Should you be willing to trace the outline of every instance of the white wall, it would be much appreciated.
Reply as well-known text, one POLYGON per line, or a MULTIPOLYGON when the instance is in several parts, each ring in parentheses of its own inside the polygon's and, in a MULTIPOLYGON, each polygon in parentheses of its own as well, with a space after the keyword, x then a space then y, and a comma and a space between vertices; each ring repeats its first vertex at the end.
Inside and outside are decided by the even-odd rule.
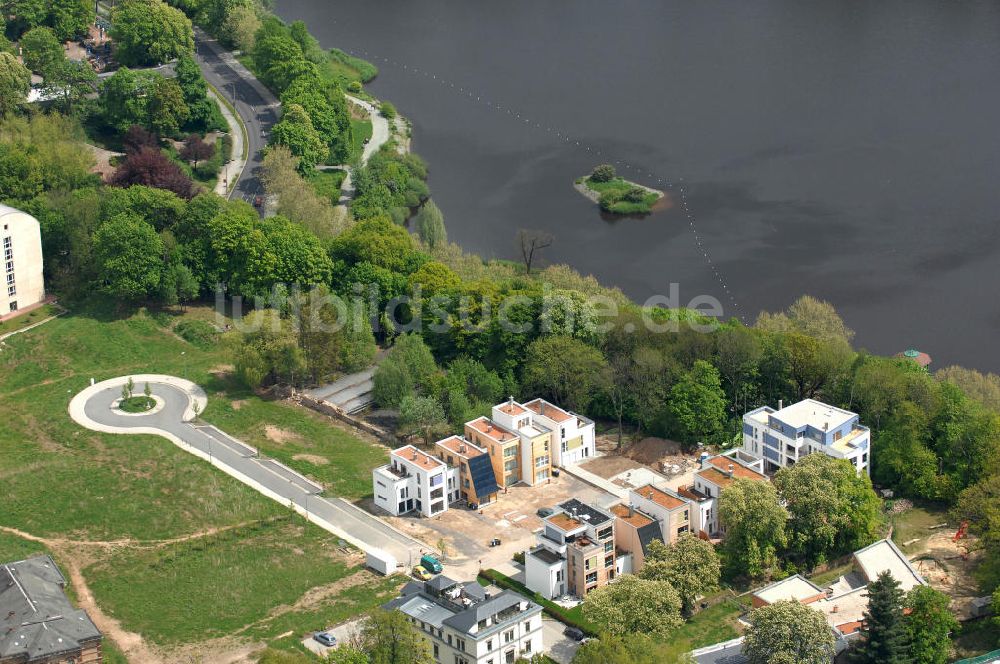
POLYGON ((43 272, 43 263, 39 222, 30 215, 6 206, 0 205, 0 252, 4 252, 0 257, 0 317, 12 312, 11 305, 15 302, 19 311, 45 300, 43 272), (8 286, 8 262, 12 262, 14 279, 13 284, 16 290, 15 295, 9 295, 8 286), (8 261, 4 247, 6 238, 10 238, 12 260, 8 261))

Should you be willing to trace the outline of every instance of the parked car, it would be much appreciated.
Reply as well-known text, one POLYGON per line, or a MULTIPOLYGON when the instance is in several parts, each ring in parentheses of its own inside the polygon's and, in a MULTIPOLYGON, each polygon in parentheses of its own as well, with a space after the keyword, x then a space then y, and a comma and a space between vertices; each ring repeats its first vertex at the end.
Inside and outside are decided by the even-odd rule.
POLYGON ((585 634, 581 629, 571 626, 567 626, 563 632, 564 635, 576 641, 581 641, 585 638, 585 634))
POLYGON ((323 645, 328 647, 332 647, 337 644, 337 640, 334 636, 329 633, 324 631, 325 632, 318 632, 313 634, 313 639, 323 645))
POLYGON ((496 547, 501 545, 501 540, 498 538, 494 538, 490 540, 489 545, 491 547, 496 547))
POLYGON ((415 577, 421 580, 429 580, 434 577, 430 572, 421 565, 418 565, 413 568, 412 572, 415 577))
POLYGON ((536 512, 537 516, 541 518, 545 518, 554 514, 555 510, 547 507, 542 507, 544 508, 539 508, 536 512))
POLYGON ((426 554, 420 558, 420 565, 433 574, 440 574, 443 570, 443 566, 436 557, 426 554))

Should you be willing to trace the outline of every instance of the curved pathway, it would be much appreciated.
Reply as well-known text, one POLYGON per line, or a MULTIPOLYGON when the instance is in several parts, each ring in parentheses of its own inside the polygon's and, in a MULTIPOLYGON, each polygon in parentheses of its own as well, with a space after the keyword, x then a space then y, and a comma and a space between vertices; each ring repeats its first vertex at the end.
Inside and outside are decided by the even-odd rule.
POLYGON ((197 413, 203 412, 207 402, 205 392, 194 383, 176 377, 161 375, 133 375, 134 392, 140 395, 148 382, 152 394, 163 406, 148 414, 127 414, 116 409, 115 405, 121 397, 121 388, 129 379, 125 376, 104 381, 88 387, 73 398, 69 405, 69 415, 79 424, 90 429, 107 433, 157 435, 166 438, 186 451, 204 460, 268 497, 292 508, 310 521, 366 552, 375 549, 390 552, 401 564, 409 564, 426 546, 342 498, 321 496, 323 487, 275 460, 260 456, 259 451, 210 425, 195 422, 197 413))

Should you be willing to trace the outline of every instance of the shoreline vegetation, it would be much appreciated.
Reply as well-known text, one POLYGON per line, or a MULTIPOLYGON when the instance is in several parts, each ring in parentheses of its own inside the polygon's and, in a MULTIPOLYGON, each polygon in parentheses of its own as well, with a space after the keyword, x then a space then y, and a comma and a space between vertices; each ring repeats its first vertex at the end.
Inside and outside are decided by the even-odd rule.
POLYGON ((671 207, 671 202, 664 192, 625 179, 617 174, 613 166, 609 164, 603 164, 594 168, 590 175, 577 178, 574 183, 574 188, 580 193, 597 204, 603 212, 621 216, 645 216, 657 211, 671 207))

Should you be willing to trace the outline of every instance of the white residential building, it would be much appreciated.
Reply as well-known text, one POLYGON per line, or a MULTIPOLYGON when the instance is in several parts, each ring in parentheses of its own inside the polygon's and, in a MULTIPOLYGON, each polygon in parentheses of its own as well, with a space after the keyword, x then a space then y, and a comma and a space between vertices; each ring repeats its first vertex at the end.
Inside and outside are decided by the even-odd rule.
POLYGON ((19 312, 27 311, 45 300, 45 292, 43 274, 43 258, 39 222, 32 216, 19 210, 0 204, 0 250, 3 254, 0 269, 2 280, 0 284, 0 321, 15 315, 19 312))
POLYGON ((417 449, 410 444, 390 452, 390 463, 373 469, 373 489, 375 505, 395 516, 415 511, 426 517, 436 516, 447 510, 450 502, 456 501, 459 494, 458 469, 447 465, 442 461, 417 449))
POLYGON ((443 664, 512 664, 519 658, 528 658, 543 651, 542 606, 513 591, 502 591, 493 597, 476 582, 461 583, 440 575, 426 582, 410 581, 401 591, 401 596, 382 606, 387 610, 398 610, 407 616, 412 624, 430 643, 434 660, 443 664))
POLYGON ((871 436, 868 428, 859 424, 858 414, 810 399, 806 399, 795 404, 775 410, 766 406, 752 411, 743 416, 743 453, 757 459, 763 459, 765 472, 774 472, 783 467, 792 465, 807 454, 819 452, 835 458, 846 459, 854 465, 858 473, 869 473, 871 436))
POLYGON ((720 524, 718 513, 718 501, 723 491, 739 478, 766 482, 770 479, 758 469, 763 467, 760 461, 752 466, 741 461, 738 455, 731 452, 724 455, 710 456, 704 454, 701 463, 701 469, 695 473, 691 485, 679 489, 677 493, 692 502, 692 531, 704 538, 713 539, 721 539, 725 530, 724 524, 720 524))
POLYGON ((552 465, 557 466, 570 466, 595 456, 595 426, 592 420, 567 410, 560 408, 541 398, 537 398, 524 404, 525 408, 533 413, 532 420, 552 431, 552 465))

